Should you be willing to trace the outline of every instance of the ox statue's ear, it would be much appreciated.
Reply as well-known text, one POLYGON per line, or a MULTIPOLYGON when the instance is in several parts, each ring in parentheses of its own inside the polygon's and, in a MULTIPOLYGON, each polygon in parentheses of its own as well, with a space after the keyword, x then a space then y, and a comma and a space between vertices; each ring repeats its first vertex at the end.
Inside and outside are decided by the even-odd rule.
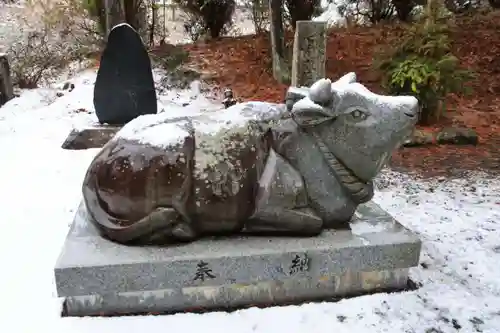
POLYGON ((291 112, 293 106, 296 102, 305 97, 309 95, 309 88, 305 87, 295 87, 291 86, 293 87, 289 87, 285 96, 285 102, 287 109, 287 111, 291 112))
POLYGON ((313 102, 322 106, 326 107, 332 104, 334 97, 332 89, 332 84, 331 80, 327 79, 320 79, 311 85, 308 96, 313 102))
POLYGON ((331 80, 327 79, 320 79, 314 83, 311 87, 309 91, 309 97, 314 103, 319 105, 327 109, 335 110, 340 101, 340 97, 338 92, 331 80))
POLYGON ((335 116, 329 113, 328 109, 318 104, 313 102, 308 96, 294 103, 291 113, 293 119, 299 126, 304 127, 310 127, 315 126, 328 121, 335 119, 335 116))
POLYGON ((346 74, 337 80, 332 83, 332 89, 334 89, 337 87, 339 87, 357 82, 357 78, 355 73, 353 72, 351 72, 346 74))

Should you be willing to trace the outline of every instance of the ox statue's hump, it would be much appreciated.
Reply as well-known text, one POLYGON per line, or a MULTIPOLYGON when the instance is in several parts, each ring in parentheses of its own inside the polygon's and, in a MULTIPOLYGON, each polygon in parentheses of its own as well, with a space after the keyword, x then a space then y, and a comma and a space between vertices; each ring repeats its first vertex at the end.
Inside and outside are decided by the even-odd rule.
POLYGON ((263 126, 271 121, 282 118, 286 113, 285 107, 279 104, 260 102, 247 102, 233 105, 227 109, 207 111, 202 111, 184 116, 177 114, 173 116, 166 112, 155 115, 146 115, 137 118, 125 125, 115 136, 114 140, 136 141, 141 144, 149 145, 161 148, 167 148, 179 144, 186 133, 197 134, 201 138, 208 136, 218 137, 220 140, 229 135, 247 132, 248 127, 256 123, 262 124, 263 126))

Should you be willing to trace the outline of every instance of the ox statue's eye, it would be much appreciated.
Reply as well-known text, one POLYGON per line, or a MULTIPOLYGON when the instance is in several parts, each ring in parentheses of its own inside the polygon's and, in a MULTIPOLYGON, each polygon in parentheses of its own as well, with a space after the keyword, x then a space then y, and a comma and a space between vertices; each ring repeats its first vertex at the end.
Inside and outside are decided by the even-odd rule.
POLYGON ((353 120, 358 121, 362 121, 367 119, 368 118, 368 114, 365 112, 359 109, 354 109, 349 115, 351 116, 353 120))

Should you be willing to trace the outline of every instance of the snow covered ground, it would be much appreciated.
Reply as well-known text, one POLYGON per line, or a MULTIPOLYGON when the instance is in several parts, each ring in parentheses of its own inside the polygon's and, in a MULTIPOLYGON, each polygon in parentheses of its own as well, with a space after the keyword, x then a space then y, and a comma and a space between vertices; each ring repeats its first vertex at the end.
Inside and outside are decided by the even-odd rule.
MULTIPOLYGON (((39 89, 25 92, 0 109, 0 229, 3 235, 0 245, 2 299, 0 303, 0 332, 18 333, 84 333, 173 332, 231 332, 286 333, 303 332, 312 333, 419 332, 426 333, 471 332, 500 332, 500 179, 483 174, 472 175, 466 179, 422 181, 387 171, 378 179, 382 189, 377 192, 375 200, 408 227, 418 233, 424 242, 421 265, 411 271, 411 278, 423 286, 416 291, 396 294, 380 294, 344 300, 337 303, 323 303, 262 309, 252 308, 231 313, 187 314, 151 317, 91 318, 60 318, 61 301, 55 295, 53 268, 81 196, 80 187, 86 168, 97 150, 79 151, 65 151, 59 147, 73 126, 80 126, 96 121, 94 114, 74 111, 82 108, 93 111, 92 95, 95 72, 88 71, 71 80, 77 88, 61 97, 56 97, 56 89, 39 89)), ((192 107, 210 107, 210 102, 192 92, 186 91, 159 96, 165 112, 184 112, 180 105, 190 101, 192 107)))

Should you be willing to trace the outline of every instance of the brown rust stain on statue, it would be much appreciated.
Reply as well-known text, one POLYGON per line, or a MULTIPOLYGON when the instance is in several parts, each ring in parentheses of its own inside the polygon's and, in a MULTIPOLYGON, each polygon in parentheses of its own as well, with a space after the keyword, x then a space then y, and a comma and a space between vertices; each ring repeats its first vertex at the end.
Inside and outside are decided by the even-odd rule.
MULTIPOLYGON (((204 147, 197 146, 195 133, 185 136, 181 143, 167 147, 159 147, 124 138, 110 141, 97 155, 87 171, 83 187, 85 203, 94 223, 106 237, 125 243, 138 243, 178 241, 184 238, 170 235, 176 226, 181 225, 196 236, 224 234, 231 234, 241 231, 245 221, 253 214, 258 182, 270 146, 271 135, 258 129, 246 132, 244 137, 236 134, 229 138, 232 143, 241 142, 225 150, 224 162, 205 166, 200 170, 196 167, 202 163, 199 151, 204 147), (173 209, 171 214, 153 214, 159 208, 173 209), (146 224, 144 228, 133 229, 142 222, 146 224), (158 228, 149 230, 147 225, 154 225, 158 228), (157 223, 151 223, 150 218, 158 219, 157 223), (227 175, 237 176, 237 181, 227 175)), ((192 240, 189 235, 186 240, 192 240)))
POLYGON ((85 178, 84 184, 86 204, 91 212, 101 213, 106 212, 105 216, 94 216, 98 220, 106 219, 120 227, 127 227, 146 216, 158 206, 172 206, 174 198, 181 189, 188 191, 187 196, 189 197, 192 188, 190 178, 192 171, 192 156, 195 149, 192 138, 186 138, 184 144, 173 148, 168 152, 160 148, 124 139, 112 141, 103 148, 95 158, 90 167, 85 178), (102 206, 102 209, 95 209, 102 206))

